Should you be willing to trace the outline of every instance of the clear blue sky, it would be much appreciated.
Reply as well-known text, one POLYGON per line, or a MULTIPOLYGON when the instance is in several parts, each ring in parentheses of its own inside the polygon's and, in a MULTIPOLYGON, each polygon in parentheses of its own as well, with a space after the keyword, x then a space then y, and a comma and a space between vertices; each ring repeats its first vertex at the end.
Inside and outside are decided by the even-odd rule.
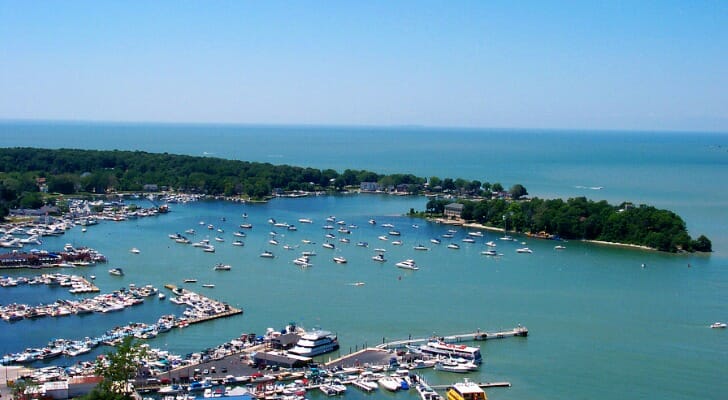
POLYGON ((358 125, 391 125, 728 131, 728 1, 577 1, 569 2, 489 1, 324 1, 0 1, 0 119, 19 119, 358 125))

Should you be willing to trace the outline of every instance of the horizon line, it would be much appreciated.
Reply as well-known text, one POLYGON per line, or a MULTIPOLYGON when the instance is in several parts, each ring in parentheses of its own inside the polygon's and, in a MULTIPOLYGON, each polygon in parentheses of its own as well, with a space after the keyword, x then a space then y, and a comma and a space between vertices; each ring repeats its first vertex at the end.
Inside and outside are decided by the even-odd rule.
POLYGON ((494 126, 444 125, 405 124, 365 124, 289 123, 254 122, 222 122, 200 121, 181 121, 177 122, 165 121, 118 120, 68 119, 54 119, 0 118, 0 123, 17 123, 30 124, 34 123, 83 124, 133 125, 204 126, 239 127, 298 127, 321 128, 389 129, 393 128, 408 129, 421 129, 425 130, 432 129, 477 130, 492 131, 497 130, 520 131, 565 131, 570 132, 579 131, 595 133, 618 132, 657 133, 668 133, 672 134, 683 133, 728 134, 728 130, 697 130, 675 129, 655 129, 641 128, 637 129, 621 128, 597 128, 593 127, 587 128, 583 127, 569 128, 547 127, 522 127, 504 126, 500 127, 494 126))

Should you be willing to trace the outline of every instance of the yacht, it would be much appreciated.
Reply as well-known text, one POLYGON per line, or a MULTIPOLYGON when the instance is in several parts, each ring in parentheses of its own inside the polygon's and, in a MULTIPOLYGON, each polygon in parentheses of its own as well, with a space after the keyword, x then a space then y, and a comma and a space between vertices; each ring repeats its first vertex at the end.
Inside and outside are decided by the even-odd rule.
POLYGON ((378 383, 386 390, 394 392, 398 391, 401 387, 401 379, 398 377, 387 376, 378 380, 378 383))
POLYGON ((347 259, 342 256, 336 256, 338 257, 334 257, 333 260, 334 262, 339 264, 343 264, 347 263, 347 259))
POLYGON ((468 232, 468 235, 474 237, 483 237, 483 233, 479 231, 475 231, 473 232, 468 232))
POLYGON ((274 254, 271 252, 269 251, 265 251, 260 254, 260 257, 267 258, 274 258, 274 254))
POLYGON ((306 267, 312 266, 313 265, 309 262, 309 258, 306 256, 302 256, 293 260, 293 262, 294 264, 299 266, 306 267))
POLYGON ((462 358, 466 360, 469 360, 476 364, 482 363, 482 356, 480 352, 480 348, 456 344, 445 343, 445 342, 438 340, 432 340, 420 346, 419 350, 423 353, 435 356, 441 356, 455 358, 462 358))
POLYGON ((334 351, 340 347, 336 336, 329 331, 317 330, 305 334, 301 337, 293 348, 288 352, 301 356, 312 357, 334 351))
POLYGON ((396 266, 400 268, 414 270, 418 270, 419 268, 415 263, 415 261, 411 259, 407 259, 407 260, 402 261, 395 264, 395 266, 396 266))
POLYGON ((453 249, 458 249, 461 247, 457 244, 455 243, 451 243, 447 245, 448 248, 453 249))
POLYGON ((313 223, 312 219, 306 218, 300 218, 298 221, 298 222, 303 223, 311 224, 313 223))
POLYGON ((462 382, 458 382, 449 387, 446 392, 446 396, 448 400, 487 400, 484 390, 478 385, 466 379, 462 382))
POLYGON ((334 244, 327 242, 323 244, 322 243, 322 247, 330 249, 334 249, 335 248, 334 244))
POLYGON ((397 245, 401 245, 404 243, 400 240, 396 240, 396 241, 391 242, 391 244, 396 246, 397 245))
POLYGON ((219 263, 215 265, 214 270, 218 270, 227 271, 231 270, 231 266, 226 264, 219 263))
POLYGON ((496 251, 491 249, 480 252, 482 255, 491 256, 496 256, 498 255, 496 251))
POLYGON ((130 252, 133 254, 140 254, 140 250, 137 248, 135 247, 130 250, 130 252))
POLYGON ((712 324, 711 323, 710 327, 715 329, 722 328, 726 328, 727 324, 722 322, 716 322, 712 324))
POLYGON ((124 274, 122 269, 120 268, 113 268, 108 270, 109 274, 116 276, 123 276, 124 274))
POLYGON ((430 238, 430 242, 434 244, 440 244, 441 242, 440 240, 436 238, 432 238, 431 240, 430 238))
POLYGON ((515 251, 518 253, 533 253, 533 251, 527 247, 522 247, 524 248, 519 248, 515 251))

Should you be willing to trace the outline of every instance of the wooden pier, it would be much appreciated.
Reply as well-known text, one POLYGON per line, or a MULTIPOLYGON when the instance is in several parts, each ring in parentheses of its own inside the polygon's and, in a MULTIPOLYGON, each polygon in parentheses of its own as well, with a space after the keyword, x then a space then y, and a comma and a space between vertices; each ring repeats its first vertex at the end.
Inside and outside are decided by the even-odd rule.
MULTIPOLYGON (((511 387, 511 383, 509 382, 479 382, 475 384, 482 388, 505 387, 511 387)), ((440 390, 444 390, 450 387, 452 385, 430 385, 433 389, 440 390)))
POLYGON ((510 330, 493 332, 479 331, 445 336, 422 338, 413 338, 382 343, 382 344, 375 346, 381 349, 389 349, 398 348, 413 344, 419 344, 427 342, 427 341, 436 340, 448 343, 456 343, 466 341, 471 341, 497 339, 512 337, 526 337, 528 334, 528 329, 520 325, 510 330))
MULTIPOLYGON (((194 295, 201 299, 208 302, 212 302, 222 304, 225 306, 225 311, 219 313, 195 317, 196 318, 190 318, 178 321, 176 324, 177 327, 182 327, 188 325, 199 323, 215 319, 227 317, 242 314, 244 310, 233 307, 226 303, 215 300, 187 289, 182 289, 182 293, 186 295, 194 295)), ((165 284, 164 287, 174 292, 177 292, 177 286, 173 284, 165 284)))

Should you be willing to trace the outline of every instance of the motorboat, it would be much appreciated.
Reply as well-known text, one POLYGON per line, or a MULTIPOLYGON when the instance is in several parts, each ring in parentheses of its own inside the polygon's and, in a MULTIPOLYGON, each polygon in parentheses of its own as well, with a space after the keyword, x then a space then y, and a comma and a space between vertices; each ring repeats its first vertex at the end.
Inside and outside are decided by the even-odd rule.
POLYGON ((225 241, 224 238, 220 237, 215 237, 215 241, 219 242, 223 242, 225 241))
POLYGON ((398 377, 387 376, 378 380, 379 385, 380 385, 385 389, 389 391, 394 392, 398 391, 401 387, 401 379, 398 377))
POLYGON ((566 247, 562 245, 558 245, 554 246, 554 249, 559 250, 567 249, 566 248, 566 247))
POLYGON ((481 252, 482 255, 491 256, 496 256, 499 254, 494 250, 490 249, 481 252))
POLYGON ((516 249, 516 252, 519 253, 533 253, 533 252, 530 248, 526 247, 522 247, 524 248, 520 248, 516 249))
POLYGON ((419 268, 416 264, 414 260, 410 259, 409 259, 402 261, 395 264, 395 266, 399 267, 400 268, 414 270, 418 270, 419 268))
POLYGON ((205 288, 214 288, 215 286, 215 284, 202 284, 201 286, 205 288))
POLYGON ((340 395, 346 392, 347 388, 344 384, 337 380, 334 380, 329 382, 325 382, 319 386, 320 391, 329 396, 340 395))
POLYGON ((220 263, 219 263, 214 266, 213 270, 227 271, 231 270, 231 266, 226 264, 220 263))
POLYGON ((241 231, 236 231, 238 232, 234 232, 233 235, 237 237, 246 237, 246 234, 245 233, 241 231))
POLYGON ((496 243, 492 241, 488 241, 487 243, 486 241, 486 246, 491 247, 497 247, 497 244, 496 243))
POLYGON ((108 270, 109 274, 116 276, 123 276, 124 274, 122 268, 112 268, 108 270))
POLYGON ((478 237, 483 237, 483 233, 479 231, 474 231, 472 232, 468 232, 467 236, 478 237))
POLYGON ((324 330, 315 330, 304 334, 301 337, 293 348, 288 351, 290 353, 306 357, 314 357, 318 355, 328 353, 339 349, 339 343, 336 335, 324 330))
POLYGON ((342 256, 336 256, 338 257, 334 257, 333 260, 334 262, 339 264, 343 264, 347 263, 347 259, 342 256))
POLYGON ((260 257, 267 258, 274 258, 274 254, 270 251, 263 251, 260 255, 260 257))
POLYGON ((203 251, 205 252, 214 253, 215 251, 215 247, 211 245, 207 245, 203 247, 203 251))
POLYGON ((374 219, 370 219, 369 218, 368 223, 372 225, 376 225, 376 221, 374 219))
POLYGON ((278 245, 279 243, 278 241, 274 239, 270 239, 268 242, 269 244, 274 245, 278 245))
POLYGON ((299 221, 297 222, 302 223, 311 224, 313 223, 312 219, 306 218, 301 218, 297 220, 299 221))
POLYGON ((421 400, 442 400, 443 398, 428 384, 421 378, 415 386, 421 400))
POLYGON ((306 256, 302 256, 293 260, 293 262, 294 264, 299 266, 306 267, 312 266, 312 265, 309 261, 310 259, 306 256))
POLYGON ((140 254, 140 250, 138 248, 134 247, 135 248, 130 249, 130 252, 133 254, 140 254))
POLYGON ((396 230, 392 230, 388 232, 389 235, 394 236, 400 236, 401 234, 401 232, 396 230))
POLYGON ((159 293, 158 296, 159 300, 164 300, 166 297, 167 296, 163 293, 159 293))
POLYGON ((727 324, 722 322, 716 322, 710 325, 710 327, 714 329, 726 328, 727 324))
POLYGON ((327 242, 323 244, 322 243, 322 247, 330 249, 334 249, 335 248, 334 244, 327 242))
POLYGON ((416 245, 418 246, 414 246, 414 250, 426 251, 430 249, 429 248, 421 244, 416 245))
POLYGON ((382 252, 371 257, 373 261, 380 262, 385 262, 386 260, 382 252))
POLYGON ((479 347, 475 347, 463 345, 446 343, 439 340, 432 340, 418 347, 420 351, 425 354, 440 357, 455 358, 460 359, 469 360, 476 364, 482 363, 482 356, 479 347))
POLYGON ((441 242, 440 240, 436 238, 432 238, 431 240, 430 238, 430 242, 434 244, 440 244, 441 242))
POLYGON ((434 365, 434 369, 440 371, 459 373, 468 373, 474 371, 473 368, 477 369, 477 364, 472 363, 467 361, 463 363, 460 363, 454 360, 448 360, 440 360, 434 365))
POLYGON ((464 381, 455 383, 447 389, 446 394, 447 399, 454 400, 487 400, 487 397, 483 389, 478 385, 466 379, 464 381))
POLYGON ((184 279, 183 283, 196 283, 197 281, 197 279, 191 278, 187 278, 189 279, 184 279))
POLYGON ((475 243, 475 240, 471 237, 467 237, 462 239, 462 242, 467 243, 475 243))
POLYGON ((367 247, 369 246, 367 242, 359 242, 358 241, 357 246, 362 247, 367 247))
POLYGON ((252 229, 253 227, 253 225, 248 223, 243 223, 245 224, 240 224, 239 227, 243 229, 252 229))
POLYGON ((244 242, 243 242, 239 240, 235 240, 237 241, 233 241, 232 244, 234 246, 244 246, 244 242))
POLYGON ((461 247, 457 244, 455 243, 451 243, 447 245, 447 248, 454 249, 458 249, 461 247))
POLYGON ((404 243, 400 240, 396 240, 396 241, 391 242, 391 244, 397 246, 397 245, 401 245, 404 243))

